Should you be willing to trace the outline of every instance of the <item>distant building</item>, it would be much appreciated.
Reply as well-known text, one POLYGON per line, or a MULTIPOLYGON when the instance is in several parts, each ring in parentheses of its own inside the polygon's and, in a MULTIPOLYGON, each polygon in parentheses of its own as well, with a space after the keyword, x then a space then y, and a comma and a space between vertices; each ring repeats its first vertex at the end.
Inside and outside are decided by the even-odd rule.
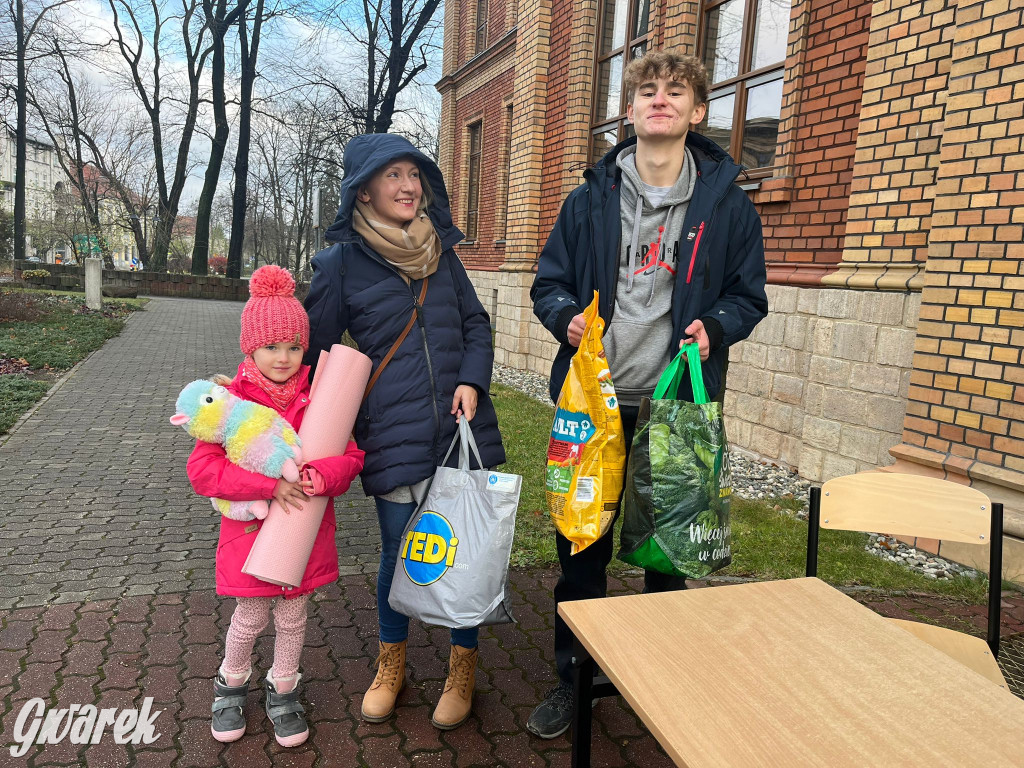
MULTIPOLYGON (((68 181, 60 165, 53 145, 47 141, 36 137, 29 137, 27 142, 26 163, 26 216, 29 221, 52 221, 55 209, 54 195, 66 192, 68 181)), ((3 127, 3 139, 0 143, 0 207, 13 213, 15 193, 16 150, 16 130, 5 123, 3 127)), ((44 252, 34 254, 46 261, 53 262, 56 257, 65 253, 69 247, 65 241, 54 245, 54 238, 47 238, 51 244, 44 252)), ((29 253, 34 252, 31 230, 28 239, 29 253)))

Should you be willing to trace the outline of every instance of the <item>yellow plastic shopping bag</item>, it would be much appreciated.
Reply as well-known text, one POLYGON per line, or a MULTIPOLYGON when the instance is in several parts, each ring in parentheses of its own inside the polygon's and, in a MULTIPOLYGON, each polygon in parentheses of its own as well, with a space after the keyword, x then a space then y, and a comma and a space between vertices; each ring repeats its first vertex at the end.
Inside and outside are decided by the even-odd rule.
POLYGON ((576 554, 603 536, 608 530, 615 515, 623 485, 626 454, 620 410, 602 342, 604 322, 598 313, 598 295, 596 291, 593 300, 584 312, 586 327, 578 350, 571 360, 569 370, 558 400, 547 456, 546 495, 550 514, 559 532, 572 542, 571 554, 576 554))

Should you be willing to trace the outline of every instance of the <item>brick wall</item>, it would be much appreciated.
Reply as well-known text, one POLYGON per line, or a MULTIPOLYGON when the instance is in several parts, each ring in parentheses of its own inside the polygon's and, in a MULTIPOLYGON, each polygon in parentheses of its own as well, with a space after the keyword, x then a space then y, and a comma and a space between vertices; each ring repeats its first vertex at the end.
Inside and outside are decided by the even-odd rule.
POLYGON ((834 285, 896 289, 921 286, 920 271, 926 258, 937 174, 941 159, 939 149, 943 129, 948 73, 955 29, 953 4, 937 8, 926 0, 901 0, 878 4, 871 20, 871 45, 868 55, 856 159, 856 169, 852 187, 843 267, 829 282, 834 285))
POLYGON ((698 2, 673 2, 669 0, 657 0, 653 9, 655 21, 655 35, 652 47, 679 48, 689 53, 695 53, 698 19, 697 13, 698 2))
POLYGON ((1020 358, 1024 339, 1024 112, 1024 69, 1020 53, 1024 48, 1024 12, 1019 5, 1010 11, 1006 2, 961 0, 956 8, 948 93, 941 135, 941 164, 938 168, 917 343, 901 457, 931 453, 945 469, 977 479, 1001 482, 1024 490, 1024 367, 1020 358))
MULTIPOLYGON (((102 274, 103 285, 133 288, 141 295, 245 301, 249 298, 249 281, 245 279, 233 279, 216 276, 201 276, 139 271, 104 270, 102 274)), ((20 279, 23 270, 34 269, 44 269, 51 274, 49 278, 29 278, 24 281, 36 287, 58 290, 84 290, 84 267, 49 264, 42 265, 28 262, 15 262, 15 276, 20 279)), ((301 299, 308 289, 308 284, 299 284, 296 293, 301 299)))
POLYGON ((753 196, 763 220, 766 257, 771 282, 813 286, 841 260, 856 143, 872 0, 839 0, 829 3, 804 0, 793 6, 784 85, 779 144, 774 176, 753 196))
MULTIPOLYGON (((563 164, 567 138, 566 134, 568 102, 570 94, 569 80, 572 50, 583 42, 576 36, 573 23, 574 9, 574 0, 552 0, 549 64, 546 89, 547 125, 541 173, 541 188, 540 225, 544 239, 551 229, 564 198, 562 180, 567 171, 563 164)), ((581 168, 574 173, 567 174, 578 184, 583 180, 580 174, 581 168)))
POLYGON ((504 259, 504 253, 507 183, 509 167, 507 153, 509 127, 507 109, 514 85, 514 70, 509 59, 506 70, 489 81, 488 87, 469 91, 466 96, 456 98, 454 120, 455 130, 460 140, 453 145, 452 163, 458 171, 446 179, 456 224, 465 230, 468 195, 468 143, 465 139, 469 126, 479 121, 482 129, 482 144, 478 206, 478 234, 475 242, 458 246, 459 256, 467 267, 473 269, 496 269, 504 259))

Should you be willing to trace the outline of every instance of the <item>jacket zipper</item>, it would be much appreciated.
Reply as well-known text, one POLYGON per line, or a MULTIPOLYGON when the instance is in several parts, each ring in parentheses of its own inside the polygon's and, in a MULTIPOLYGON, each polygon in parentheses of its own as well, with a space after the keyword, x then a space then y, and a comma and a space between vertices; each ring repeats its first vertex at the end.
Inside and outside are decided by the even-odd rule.
MULTIPOLYGON (((431 400, 435 424, 435 433, 433 441, 434 452, 437 453, 437 443, 440 433, 440 419, 436 397, 437 387, 432 364, 423 317, 423 306, 417 302, 417 295, 410 282, 407 286, 411 294, 418 324, 421 334, 427 363, 428 373, 431 385, 431 400)), ((381 259, 366 246, 361 238, 357 240, 349 241, 360 245, 364 252, 374 260, 390 269, 401 279, 401 274, 392 265, 381 259)))
POLYGON ((437 388, 434 376, 432 362, 426 335, 425 324, 423 317, 424 313, 424 307, 417 302, 417 298, 410 282, 409 287, 412 294, 417 320, 421 334, 427 363, 428 373, 431 383, 431 401, 433 410, 435 425, 434 447, 436 452, 437 440, 440 434, 440 418, 437 406, 436 393, 437 388))

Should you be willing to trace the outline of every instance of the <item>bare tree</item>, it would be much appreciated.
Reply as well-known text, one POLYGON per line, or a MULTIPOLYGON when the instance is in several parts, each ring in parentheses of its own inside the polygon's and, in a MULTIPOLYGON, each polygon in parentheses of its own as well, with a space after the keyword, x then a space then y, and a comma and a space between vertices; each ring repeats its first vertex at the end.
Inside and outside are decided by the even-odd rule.
POLYGON ((256 66, 264 17, 264 0, 257 0, 250 39, 245 17, 238 24, 241 64, 240 101, 238 138, 234 171, 234 185, 232 201, 232 220, 238 222, 238 226, 232 226, 227 261, 227 277, 240 278, 244 232, 244 224, 247 207, 246 201, 251 133, 253 91, 256 78, 256 66))
POLYGON ((139 0, 107 0, 114 15, 114 37, 112 42, 128 67, 130 87, 141 102, 148 118, 152 144, 157 196, 157 215, 154 220, 154 243, 149 269, 165 271, 169 246, 189 168, 189 153, 200 109, 202 76, 213 47, 208 44, 208 28, 198 0, 181 0, 182 13, 164 15, 161 0, 149 0, 148 35, 133 3, 139 0), (162 55, 171 42, 164 35, 164 26, 173 22, 180 28, 180 39, 173 39, 179 46, 186 68, 184 88, 172 85, 165 94, 162 55), (180 131, 172 168, 165 145, 170 144, 173 127, 180 131), (173 104, 181 113, 168 120, 167 109, 173 104))
MULTIPOLYGON (((123 213, 106 223, 132 233, 140 259, 144 265, 149 266, 147 215, 154 202, 153 158, 146 152, 146 128, 133 121, 128 109, 112 109, 112 94, 101 92, 89 77, 76 71, 72 62, 80 60, 88 51, 88 47, 79 45, 69 51, 61 40, 55 37, 50 41, 51 49, 46 76, 37 79, 30 90, 30 99, 40 121, 54 145, 58 161, 80 200, 91 235, 104 243, 100 199, 113 199, 118 203, 113 209, 123 213)), ((102 247, 103 257, 108 268, 114 268, 109 248, 102 247)))
POLYGON ((203 275, 207 274, 209 251, 209 233, 212 207, 227 143, 229 132, 226 104, 227 100, 225 91, 226 63, 225 37, 229 29, 241 17, 244 25, 244 12, 249 0, 240 0, 228 11, 228 0, 202 0, 207 28, 211 35, 213 52, 211 69, 212 103, 214 119, 214 132, 211 138, 211 148, 197 213, 195 244, 193 249, 191 269, 193 274, 203 275))
POLYGON ((100 216, 100 180, 97 176, 95 166, 90 165, 89 150, 85 140, 88 130, 87 125, 92 119, 97 109, 98 95, 92 87, 73 72, 64 45, 56 35, 49 39, 52 56, 47 60, 53 67, 48 76, 39 77, 26 92, 53 146, 59 164, 72 187, 82 212, 83 231, 71 234, 71 240, 82 234, 99 245, 105 268, 113 268, 113 262, 103 234, 100 216))
MULTIPOLYGON (((47 3, 31 3, 26 18, 26 0, 5 0, 5 16, 13 21, 14 41, 14 54, 16 70, 15 94, 16 110, 16 143, 14 221, 14 259, 24 259, 26 242, 26 184, 27 148, 28 64, 37 57, 32 48, 34 39, 48 24, 57 9, 72 0, 57 0, 47 3)), ((4 45, 5 50, 12 50, 9 46, 4 45)))
POLYGON ((437 16, 440 0, 360 0, 358 14, 353 12, 354 3, 332 4, 320 18, 320 36, 336 46, 337 32, 343 37, 342 46, 357 51, 353 59, 362 65, 362 73, 354 78, 347 72, 339 72, 327 61, 319 63, 303 60, 301 69, 295 68, 294 75, 309 84, 331 90, 357 133, 384 133, 391 130, 397 116, 407 110, 401 106, 403 97, 419 83, 418 78, 427 73, 440 49, 442 22, 437 16))

